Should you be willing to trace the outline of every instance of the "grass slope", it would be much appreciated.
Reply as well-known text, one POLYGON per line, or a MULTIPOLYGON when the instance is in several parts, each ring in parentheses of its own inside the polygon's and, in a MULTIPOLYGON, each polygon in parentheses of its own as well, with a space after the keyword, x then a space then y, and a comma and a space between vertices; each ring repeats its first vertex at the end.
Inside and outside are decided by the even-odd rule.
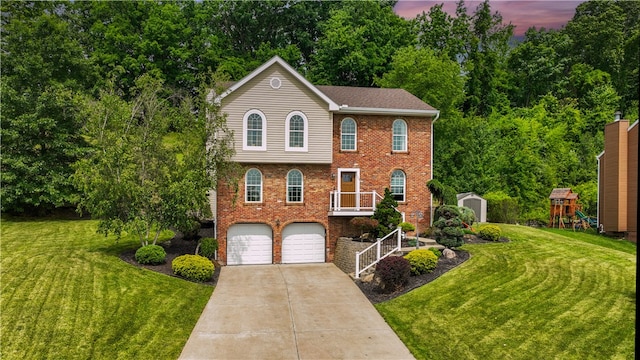
POLYGON ((376 305, 378 309, 417 359, 630 359, 634 357, 634 324, 636 293, 635 285, 636 245, 628 242, 612 240, 600 236, 561 230, 542 230, 519 226, 499 225, 513 242, 464 246, 472 255, 470 260, 432 283, 388 302, 376 305))
POLYGON ((1 253, 0 326, 2 359, 48 358, 53 359, 176 359, 179 354, 212 292, 211 288, 133 267, 118 258, 118 254, 125 249, 138 247, 139 243, 134 239, 121 239, 117 244, 112 237, 107 238, 96 233, 97 221, 15 221, 2 219, 0 252, 1 253))

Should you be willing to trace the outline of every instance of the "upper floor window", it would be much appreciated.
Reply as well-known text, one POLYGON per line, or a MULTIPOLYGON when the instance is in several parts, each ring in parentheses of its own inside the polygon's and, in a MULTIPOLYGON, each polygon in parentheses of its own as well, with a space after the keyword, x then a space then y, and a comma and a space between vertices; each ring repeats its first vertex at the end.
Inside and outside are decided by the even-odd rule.
POLYGON ((245 202, 262 202, 262 175, 260 171, 256 169, 251 169, 246 172, 245 178, 245 202))
POLYGON ((307 145, 308 141, 308 122, 306 116, 302 112, 294 111, 287 116, 286 123, 286 138, 285 151, 307 151, 308 147, 307 145))
POLYGON ((405 173, 401 170, 394 170, 391 176, 390 190, 393 196, 394 200, 401 202, 405 202, 406 186, 406 178, 405 173))
POLYGON ((261 111, 253 109, 245 113, 243 121, 243 150, 266 150, 266 117, 261 111))
POLYGON ((407 125, 405 121, 401 119, 398 119, 393 122, 392 128, 393 136, 392 143, 393 141, 392 150, 395 151, 407 151, 407 125))
POLYGON ((356 122, 350 118, 346 118, 342 120, 341 127, 341 150, 352 150, 352 151, 356 150, 357 128, 356 122))
POLYGON ((293 202, 298 203, 303 202, 303 177, 302 173, 298 170, 295 169, 288 172, 287 177, 287 202, 293 202))

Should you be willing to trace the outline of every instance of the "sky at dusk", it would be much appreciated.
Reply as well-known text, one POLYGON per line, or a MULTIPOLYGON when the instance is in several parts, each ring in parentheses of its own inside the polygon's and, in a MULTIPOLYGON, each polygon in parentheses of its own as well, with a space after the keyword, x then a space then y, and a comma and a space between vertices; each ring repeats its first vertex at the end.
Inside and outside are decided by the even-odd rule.
MULTIPOLYGON (((517 27, 514 30, 514 35, 519 36, 523 35, 527 29, 533 26, 539 28, 544 27, 548 29, 559 29, 565 25, 574 15, 576 7, 586 0, 494 0, 490 2, 492 14, 497 11, 502 15, 504 24, 511 23, 517 27)), ((432 5, 443 3, 443 9, 451 15, 455 15, 455 10, 458 0, 442 0, 438 1, 416 0, 399 0, 394 9, 396 14, 407 19, 412 18, 424 11, 427 13, 432 5)), ((476 7, 483 1, 471 0, 467 0, 465 3, 468 15, 474 14, 476 7)))

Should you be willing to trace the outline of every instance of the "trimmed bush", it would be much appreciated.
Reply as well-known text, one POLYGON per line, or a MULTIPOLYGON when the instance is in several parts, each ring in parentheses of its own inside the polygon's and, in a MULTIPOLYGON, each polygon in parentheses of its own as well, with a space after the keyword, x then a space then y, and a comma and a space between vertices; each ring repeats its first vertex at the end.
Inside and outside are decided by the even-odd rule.
POLYGON ((478 233, 478 236, 483 239, 490 241, 496 241, 500 239, 501 234, 501 230, 498 226, 494 225, 486 225, 482 227, 481 227, 478 233))
POLYGON ((409 261, 411 269, 411 273, 414 275, 418 275, 431 272, 437 267, 438 258, 432 251, 425 249, 419 249, 409 252, 404 258, 409 261))
POLYGON ((374 276, 378 282, 378 291, 384 293, 388 293, 399 290, 408 283, 411 272, 411 267, 408 260, 403 257, 397 256, 388 256, 380 261, 376 266, 375 274, 374 276))
POLYGON ((433 223, 434 230, 433 233, 438 244, 440 244, 448 248, 453 248, 458 247, 464 244, 462 223, 460 211, 457 206, 444 205, 437 208, 436 213, 437 220, 433 223))
POLYGON ((493 192, 488 193, 483 196, 487 202, 487 221, 497 223, 515 223, 518 217, 519 209, 517 199, 511 197, 507 194, 501 191, 493 192))
POLYGON ((197 254, 207 258, 211 258, 214 256, 215 252, 218 248, 218 244, 217 239, 213 238, 202 238, 200 241, 197 254))
POLYGON ((415 231, 415 226, 412 224, 408 222, 403 222, 398 225, 404 233, 405 232, 415 231))
POLYGON ((442 256, 442 252, 437 248, 433 247, 431 247, 427 250, 429 250, 438 258, 440 258, 442 256))
POLYGON ((135 254, 135 258, 138 263, 146 265, 155 265, 164 263, 166 256, 166 252, 162 246, 156 245, 147 245, 138 249, 135 254))
POLYGON ((210 260, 202 256, 186 254, 176 257, 172 262, 172 269, 175 274, 189 280, 203 282, 211 279, 215 269, 214 265, 210 260))
POLYGON ((472 226, 475 221, 476 216, 474 210, 468 207, 459 207, 461 221, 470 227, 472 226))

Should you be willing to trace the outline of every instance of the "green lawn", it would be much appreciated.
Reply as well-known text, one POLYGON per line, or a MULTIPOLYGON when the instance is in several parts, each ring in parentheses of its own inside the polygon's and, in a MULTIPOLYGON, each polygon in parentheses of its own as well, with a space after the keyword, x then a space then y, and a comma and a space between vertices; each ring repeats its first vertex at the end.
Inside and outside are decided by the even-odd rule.
POLYGON ((1 273, 0 312, 1 359, 176 359, 179 354, 212 292, 211 288, 134 267, 119 259, 118 254, 125 249, 140 246, 135 239, 123 239, 116 243, 112 237, 107 238, 96 233, 97 221, 66 221, 62 220, 22 221, 2 219, 0 238, 1 273))
POLYGON ((634 355, 636 244, 567 230, 542 230, 519 226, 499 225, 512 242, 464 246, 472 255, 470 260, 431 283, 386 303, 377 304, 377 308, 417 359, 633 359, 634 355))

